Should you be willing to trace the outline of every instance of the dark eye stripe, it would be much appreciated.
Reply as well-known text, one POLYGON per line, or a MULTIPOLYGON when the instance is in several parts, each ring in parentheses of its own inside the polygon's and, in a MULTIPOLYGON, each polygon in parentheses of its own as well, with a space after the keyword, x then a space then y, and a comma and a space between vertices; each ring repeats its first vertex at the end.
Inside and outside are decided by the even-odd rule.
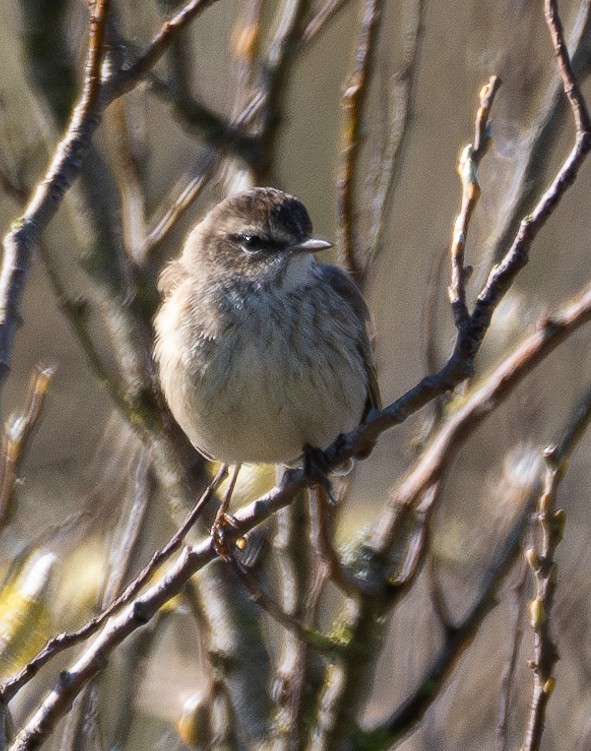
POLYGON ((288 242, 280 241, 256 234, 242 233, 244 234, 234 234, 230 236, 231 240, 242 247, 246 251, 256 252, 261 251, 269 253, 277 252, 287 247, 288 242))

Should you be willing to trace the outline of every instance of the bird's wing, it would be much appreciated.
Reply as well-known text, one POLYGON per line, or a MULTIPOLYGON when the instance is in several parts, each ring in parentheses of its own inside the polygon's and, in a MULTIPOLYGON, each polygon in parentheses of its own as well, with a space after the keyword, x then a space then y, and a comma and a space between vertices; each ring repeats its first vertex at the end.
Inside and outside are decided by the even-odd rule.
POLYGON ((368 384, 367 400, 363 416, 363 420, 372 409, 380 409, 382 405, 374 359, 374 355, 368 330, 368 324, 371 318, 369 309, 365 300, 357 285, 344 270, 331 264, 318 264, 320 274, 351 307, 360 324, 362 330, 365 334, 358 343, 365 367, 368 384))

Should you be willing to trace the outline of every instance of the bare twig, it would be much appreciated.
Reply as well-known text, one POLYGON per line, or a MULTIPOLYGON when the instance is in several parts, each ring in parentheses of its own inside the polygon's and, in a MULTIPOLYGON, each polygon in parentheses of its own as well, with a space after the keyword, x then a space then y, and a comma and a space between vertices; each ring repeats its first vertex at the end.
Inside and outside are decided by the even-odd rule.
POLYGON ((335 510, 328 507, 330 503, 324 488, 317 487, 310 490, 310 521, 311 531, 310 536, 316 552, 323 564, 328 578, 346 594, 352 597, 359 597, 362 585, 357 583, 353 574, 342 564, 339 556, 334 548, 331 532, 329 528, 329 515, 335 510))
POLYGON ((166 211, 153 225, 148 232, 144 253, 148 254, 154 246, 161 242, 176 225, 186 211, 201 193, 213 173, 218 161, 214 154, 209 154, 199 168, 196 175, 189 180, 180 190, 175 186, 177 193, 174 199, 165 201, 164 205, 168 206, 166 211))
POLYGON ((129 502, 123 503, 109 556, 109 574, 103 594, 101 606, 104 609, 111 605, 121 590, 128 575, 133 557, 137 551, 137 545, 144 527, 145 518, 153 496, 153 479, 151 475, 151 464, 148 458, 148 450, 144 447, 139 457, 135 471, 133 490, 129 495, 129 502))
POLYGON ((101 86, 101 68, 105 52, 103 48, 106 35, 106 30, 110 7, 110 0, 96 0, 92 7, 90 19, 89 44, 83 92, 80 106, 83 111, 80 116, 84 117, 84 113, 91 113, 96 106, 101 86))
MULTIPOLYGON (((276 532, 274 542, 277 560, 278 585, 280 589, 280 611, 286 615, 288 623, 303 623, 312 562, 309 553, 302 548, 302 542, 307 537, 307 520, 305 511, 306 495, 301 493, 289 507, 280 511, 276 517, 276 532)), ((274 718, 276 749, 282 748, 295 750, 302 747, 302 734, 304 730, 302 721, 303 699, 306 684, 309 680, 309 647, 293 628, 287 628, 282 635, 280 652, 276 664, 272 693, 275 707, 274 718)))
POLYGON ((307 43, 315 39, 329 24, 348 3, 350 0, 327 0, 324 4, 306 24, 302 38, 302 43, 307 43))
MULTIPOLYGON (((471 332, 469 348, 478 343, 488 327, 492 313, 500 300, 509 288, 517 274, 528 261, 529 248, 540 230, 558 204, 568 188, 575 180, 582 163, 591 148, 591 130, 589 118, 585 103, 577 83, 573 77, 560 26, 552 26, 551 31, 559 66, 564 90, 571 104, 575 125, 575 143, 568 157, 530 215, 522 220, 517 234, 511 246, 502 260, 493 267, 485 284, 478 297, 473 313, 467 325, 471 332)), ((553 12, 547 11, 547 19, 550 24, 557 16, 554 3, 549 1, 545 7, 553 12)))
POLYGON ((117 186, 121 207, 121 223, 124 247, 129 260, 133 265, 142 266, 146 259, 145 249, 146 219, 145 199, 140 178, 140 167, 131 136, 129 120, 124 102, 120 99, 113 102, 107 114, 106 123, 113 155, 111 163, 117 186))
POLYGON ((153 67, 176 37, 201 13, 217 0, 190 0, 172 17, 164 22, 158 31, 132 64, 127 68, 120 71, 114 78, 109 88, 109 97, 114 98, 133 88, 153 67))
POLYGON ((4 524, 8 515, 10 514, 15 484, 23 458, 42 413, 46 395, 53 373, 53 368, 37 366, 31 378, 27 407, 22 415, 11 417, 5 429, 3 440, 2 465, 0 472, 0 526, 4 524))
POLYGON ((480 189, 477 174, 479 164, 488 146, 489 115, 500 80, 497 76, 492 76, 480 92, 480 106, 477 114, 473 142, 465 147, 460 158, 458 169, 462 185, 462 195, 460 212, 455 220, 450 250, 451 262, 451 280, 449 290, 449 296, 455 324, 459 329, 469 319, 469 313, 466 301, 466 281, 471 269, 464 268, 464 254, 470 219, 480 193, 480 189))
POLYGON ((237 82, 237 95, 234 102, 234 117, 238 116, 246 98, 252 96, 252 89, 256 81, 256 65, 260 58, 262 33, 264 21, 265 0, 248 0, 235 18, 232 37, 232 51, 237 64, 236 78, 237 82))
POLYGON ((368 90, 372 77, 383 7, 383 0, 366 0, 360 33, 356 48, 354 67, 349 77, 342 99, 342 105, 345 115, 339 173, 337 180, 337 192, 339 239, 337 246, 339 263, 343 266, 354 276, 359 276, 364 268, 360 253, 360 240, 357 232, 355 199, 356 177, 361 141, 361 130, 368 90))
POLYGON ((526 557, 533 571, 536 588, 534 599, 529 602, 530 623, 534 633, 534 657, 530 664, 534 675, 533 692, 527 729, 523 746, 524 751, 538 751, 541 745, 547 704, 554 689, 555 681, 553 671, 558 655, 551 634, 551 617, 557 578, 557 569, 555 561, 555 552, 562 539, 567 515, 563 509, 556 509, 556 499, 559 486, 568 468, 569 458, 591 423, 591 388, 578 404, 558 444, 548 447, 544 453, 546 465, 543 488, 538 501, 535 517, 539 532, 539 538, 526 552, 526 557))
POLYGON ((271 42, 264 62, 262 80, 263 95, 261 103, 261 112, 262 124, 259 140, 260 147, 259 162, 254 167, 257 179, 263 181, 269 173, 275 151, 275 146, 282 119, 284 104, 284 94, 290 78, 303 32, 305 20, 310 4, 310 0, 292 0, 283 4, 275 35, 271 42))
POLYGON ((591 128, 591 122, 584 99, 573 72, 571 61, 567 48, 556 0, 544 0, 544 12, 548 28, 550 32, 552 43, 558 62, 558 66, 564 89, 573 113, 577 137, 582 137, 586 134, 587 145, 589 149, 589 132, 591 128))

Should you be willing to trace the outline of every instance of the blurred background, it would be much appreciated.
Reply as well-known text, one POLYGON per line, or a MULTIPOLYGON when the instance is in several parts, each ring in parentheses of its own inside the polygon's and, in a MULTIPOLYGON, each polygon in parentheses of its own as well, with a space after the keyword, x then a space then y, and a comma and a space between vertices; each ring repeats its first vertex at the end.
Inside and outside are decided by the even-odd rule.
MULTIPOLYGON (((0 542, 0 562, 5 580, 1 666, 4 679, 15 673, 51 634, 80 627, 123 581, 127 581, 172 534, 186 506, 210 472, 183 441, 159 403, 149 360, 158 271, 178 252, 187 230, 231 185, 267 182, 299 196, 308 208, 318 235, 339 238, 337 179, 341 162, 345 116, 341 103, 358 45, 364 2, 328 2, 335 12, 314 32, 307 24, 322 17, 324 3, 218 1, 184 30, 144 82, 108 106, 79 179, 46 231, 32 264, 2 403, 4 423, 25 410, 31 373, 40 364, 54 369, 42 412, 19 468, 0 542), (294 54, 279 82, 275 132, 265 141, 265 158, 249 165, 206 128, 202 108, 235 123, 255 99, 282 28, 307 4, 294 54), (35 608, 14 613, 14 590, 33 570, 35 608), (197 184, 202 188, 181 212, 178 198, 197 184), (137 512, 133 546, 123 528, 137 512), (188 473, 165 481, 180 463, 188 473), (173 222, 161 224, 172 208, 173 222)), ((448 301, 448 247, 462 192, 456 169, 461 148, 472 139, 480 89, 494 73, 503 80, 492 110, 492 142, 479 170, 481 193, 470 227, 466 262, 474 268, 467 288, 470 308, 493 262, 508 249, 519 220, 531 209, 573 146, 574 127, 560 88, 541 1, 435 2, 384 3, 372 74, 360 125, 355 216, 368 267, 361 280, 374 320, 376 360, 384 404, 390 403, 447 360, 456 337, 448 301), (378 176, 391 185, 381 205, 378 176), (378 221, 383 225, 380 241, 372 245, 378 221)), ((440 592, 451 623, 460 621, 479 593, 497 549, 540 481, 540 450, 558 439, 576 402, 589 390, 589 331, 584 327, 546 358, 464 444, 450 465, 430 524, 428 560, 404 599, 389 613, 373 676, 365 676, 367 694, 351 708, 360 729, 374 729, 416 690, 445 635, 433 592, 440 592)), ((4 0, 0 33, 0 220, 5 232, 18 217, 33 186, 41 179, 80 91, 87 41, 88 7, 78 0, 4 0)), ((449 676, 407 736, 371 748, 466 749, 518 747, 523 740, 531 698, 533 645, 526 607, 534 585, 531 573, 520 556, 509 562, 493 607, 450 664, 449 676), (502 683, 514 655, 510 687, 502 683)), ((119 650, 93 691, 95 725, 78 748, 208 748, 178 728, 184 701, 217 696, 219 674, 211 670, 211 655, 222 649, 210 633, 218 616, 186 594, 119 650)), ((558 551, 558 582, 551 629, 560 655, 544 733, 544 749, 587 749, 591 740, 589 441, 584 436, 570 463, 557 501, 568 513, 563 542, 558 551)), ((529 263, 499 307, 477 362, 478 383, 537 323, 589 283, 591 170, 586 166, 534 243, 529 263)), ((358 464, 346 501, 339 509, 335 545, 354 548, 379 523, 389 493, 420 453, 436 409, 430 406, 383 435, 370 458, 358 464)), ((178 2, 113 1, 109 42, 113 69, 142 50, 178 2)), ((560 13, 587 96, 591 48, 589 2, 561 1, 560 13)), ((261 702, 273 705, 271 689, 283 649, 281 629, 232 588, 228 599, 241 598, 267 643, 268 673, 249 672, 261 702)), ((72 657, 68 654, 52 662, 12 703, 17 728, 72 657)), ((319 623, 327 630, 346 599, 329 584, 319 603, 319 623)), ((194 599, 207 600, 230 574, 217 563, 194 599)), ((262 468, 236 504, 272 486, 274 473, 262 468)), ((254 719, 246 736, 210 747, 250 748, 263 741, 254 719)), ((263 106, 243 126, 270 129, 263 106)), ((62 725, 45 747, 67 748, 62 725)), ((277 584, 269 562, 265 583, 277 584)), ((362 748, 340 741, 326 748, 362 748)))

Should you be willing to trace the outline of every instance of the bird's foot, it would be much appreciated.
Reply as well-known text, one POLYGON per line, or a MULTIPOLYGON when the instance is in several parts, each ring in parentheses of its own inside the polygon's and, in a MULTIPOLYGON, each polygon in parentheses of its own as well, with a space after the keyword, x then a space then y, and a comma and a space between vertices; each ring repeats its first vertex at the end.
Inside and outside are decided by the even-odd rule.
POLYGON ((304 472, 307 478, 315 483, 319 484, 325 491, 332 505, 336 505, 336 501, 333 492, 332 485, 328 477, 329 468, 324 451, 307 443, 303 448, 303 462, 304 472))
POLYGON ((222 505, 218 511, 211 528, 211 534, 213 541, 214 548, 218 556, 228 563, 233 557, 233 551, 232 547, 235 543, 235 535, 230 531, 238 529, 238 521, 230 514, 228 514, 222 505))

